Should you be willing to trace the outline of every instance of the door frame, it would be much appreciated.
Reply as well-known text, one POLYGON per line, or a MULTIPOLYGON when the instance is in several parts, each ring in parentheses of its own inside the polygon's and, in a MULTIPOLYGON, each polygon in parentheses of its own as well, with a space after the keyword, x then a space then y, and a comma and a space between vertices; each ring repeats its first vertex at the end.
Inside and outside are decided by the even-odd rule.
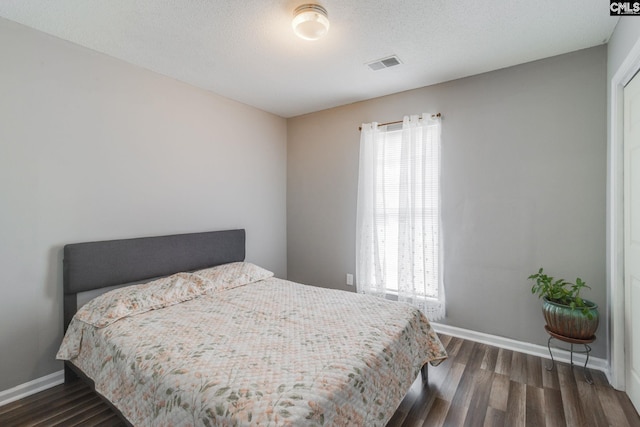
POLYGON ((623 93, 624 87, 635 75, 640 69, 640 38, 631 49, 611 80, 609 93, 610 105, 609 138, 607 146, 607 162, 608 168, 607 181, 607 291, 609 328, 607 330, 609 370, 609 383, 618 390, 625 390, 626 382, 625 347, 624 260, 624 204, 623 197, 624 181, 623 173, 624 149, 623 130, 624 104, 623 93))

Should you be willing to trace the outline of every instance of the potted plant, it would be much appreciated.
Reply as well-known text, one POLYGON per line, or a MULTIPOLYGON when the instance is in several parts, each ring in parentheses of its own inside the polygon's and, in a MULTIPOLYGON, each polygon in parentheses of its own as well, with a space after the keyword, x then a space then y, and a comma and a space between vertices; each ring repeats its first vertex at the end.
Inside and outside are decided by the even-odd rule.
POLYGON ((598 308, 596 304, 581 297, 579 292, 584 288, 590 289, 583 280, 577 278, 574 284, 563 279, 556 279, 544 273, 541 267, 538 272, 527 278, 536 282, 531 289, 532 294, 536 294, 544 300, 542 309, 548 330, 564 337, 580 340, 588 340, 593 338, 599 322, 598 308))

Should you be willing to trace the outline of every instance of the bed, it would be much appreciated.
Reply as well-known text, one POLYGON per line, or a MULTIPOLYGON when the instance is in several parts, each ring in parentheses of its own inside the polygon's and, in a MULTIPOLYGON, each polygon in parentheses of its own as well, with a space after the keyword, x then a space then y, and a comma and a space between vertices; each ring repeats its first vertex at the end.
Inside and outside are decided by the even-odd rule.
POLYGON ((57 357, 65 361, 65 382, 80 376, 111 404, 129 425, 141 426, 286 425, 340 425, 385 426, 420 372, 426 381, 426 364, 438 365, 447 355, 427 319, 415 308, 375 297, 299 284, 274 277, 272 272, 245 261, 245 230, 227 230, 212 232, 73 244, 64 247, 64 302, 65 336, 57 357), (86 293, 116 287, 112 290, 94 297, 84 304, 86 293))

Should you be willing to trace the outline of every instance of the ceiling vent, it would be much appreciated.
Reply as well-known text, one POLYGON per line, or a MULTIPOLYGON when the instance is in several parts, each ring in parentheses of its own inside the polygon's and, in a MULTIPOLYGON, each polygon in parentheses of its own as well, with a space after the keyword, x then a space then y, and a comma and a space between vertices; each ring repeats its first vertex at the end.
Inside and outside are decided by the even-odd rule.
POLYGON ((394 55, 389 57, 374 61, 366 64, 370 69, 375 71, 396 66, 401 64, 401 62, 397 56, 394 55))

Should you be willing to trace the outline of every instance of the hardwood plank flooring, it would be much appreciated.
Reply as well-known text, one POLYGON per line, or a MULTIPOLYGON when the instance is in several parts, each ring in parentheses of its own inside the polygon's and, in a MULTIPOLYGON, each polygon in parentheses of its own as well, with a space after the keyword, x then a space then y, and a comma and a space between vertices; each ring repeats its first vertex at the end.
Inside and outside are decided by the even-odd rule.
MULTIPOLYGON (((429 367, 429 383, 423 386, 419 377, 414 384, 386 427, 437 427, 441 426, 524 427, 598 426, 640 427, 640 417, 625 394, 611 388, 602 372, 589 370, 595 384, 589 385, 584 379, 582 369, 559 363, 553 371, 546 371, 547 360, 441 334, 441 338, 450 357, 438 367, 429 367)), ((83 382, 61 385, 0 407, 0 427, 22 426, 39 427, 67 426, 98 427, 119 427, 124 425, 115 413, 93 392, 83 382)))

